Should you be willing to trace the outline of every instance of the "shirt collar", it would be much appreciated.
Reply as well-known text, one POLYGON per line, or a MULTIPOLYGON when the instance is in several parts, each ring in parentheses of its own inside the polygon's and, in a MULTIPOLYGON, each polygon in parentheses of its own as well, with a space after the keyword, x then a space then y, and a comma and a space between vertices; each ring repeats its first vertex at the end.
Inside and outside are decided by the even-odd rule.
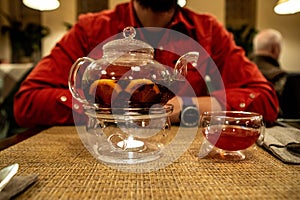
MULTIPOLYGON (((183 28, 183 27, 188 30, 192 30, 195 28, 193 24, 191 24, 187 17, 184 16, 185 8, 182 8, 178 6, 171 22, 167 27, 165 27, 163 28, 175 29, 175 30, 183 28)), ((129 15, 130 25, 134 27, 142 27, 141 23, 139 21, 134 9, 132 0, 131 2, 130 0, 129 4, 129 15)))
POLYGON ((178 6, 175 13, 174 17, 173 17, 172 21, 167 28, 173 29, 177 27, 184 27, 188 30, 191 30, 195 28, 193 24, 191 24, 187 17, 184 16, 184 14, 186 10, 185 8, 182 8, 178 6))
POLYGON ((122 32, 125 27, 132 26, 136 28, 142 27, 141 26, 141 24, 139 22, 134 10, 132 1, 128 2, 130 3, 125 3, 122 5, 120 5, 120 9, 121 13, 119 13, 119 17, 124 20, 120 23, 118 24, 118 28, 119 32, 122 32))
POLYGON ((256 57, 257 59, 265 61, 271 63, 273 66, 280 67, 280 65, 278 61, 270 56, 264 55, 256 55, 256 57))
POLYGON ((129 4, 129 10, 130 22, 131 26, 136 27, 142 27, 140 22, 139 21, 134 9, 133 2, 134 1, 130 1, 129 4))

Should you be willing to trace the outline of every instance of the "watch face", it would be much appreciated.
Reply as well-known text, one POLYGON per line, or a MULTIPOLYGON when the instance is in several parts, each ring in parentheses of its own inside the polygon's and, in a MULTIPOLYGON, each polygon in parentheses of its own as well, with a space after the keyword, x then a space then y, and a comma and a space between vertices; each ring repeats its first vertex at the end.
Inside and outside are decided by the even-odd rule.
POLYGON ((183 124, 183 125, 188 126, 194 126, 198 125, 199 119, 199 113, 198 109, 194 106, 189 106, 184 109, 183 110, 181 116, 181 120, 183 124))

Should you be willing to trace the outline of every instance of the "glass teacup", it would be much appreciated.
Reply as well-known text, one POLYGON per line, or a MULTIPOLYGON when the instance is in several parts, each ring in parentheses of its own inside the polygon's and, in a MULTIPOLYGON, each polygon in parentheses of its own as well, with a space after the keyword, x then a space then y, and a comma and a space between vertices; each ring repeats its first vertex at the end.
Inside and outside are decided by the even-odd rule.
POLYGON ((201 116, 200 120, 200 124, 204 138, 203 142, 201 147, 199 156, 204 157, 208 155, 208 154, 215 158, 227 160, 242 160, 246 158, 246 157, 243 151, 247 149, 257 142, 262 142, 264 135, 264 126, 263 119, 262 115, 253 112, 235 111, 213 111, 211 112, 204 112, 201 116))

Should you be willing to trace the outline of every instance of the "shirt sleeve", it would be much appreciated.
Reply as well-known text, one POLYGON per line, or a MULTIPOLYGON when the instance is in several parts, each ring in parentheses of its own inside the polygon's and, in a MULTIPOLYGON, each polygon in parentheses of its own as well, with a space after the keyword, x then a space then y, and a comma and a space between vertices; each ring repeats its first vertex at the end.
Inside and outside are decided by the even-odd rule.
POLYGON ((81 115, 82 111, 81 104, 73 99, 68 87, 68 78, 71 67, 77 58, 81 57, 87 54, 87 41, 86 36, 81 26, 77 24, 60 40, 52 50, 50 55, 45 57, 36 65, 31 73, 27 77, 22 84, 14 99, 14 115, 17 123, 22 127, 45 126, 56 124, 73 124, 73 115, 81 115))

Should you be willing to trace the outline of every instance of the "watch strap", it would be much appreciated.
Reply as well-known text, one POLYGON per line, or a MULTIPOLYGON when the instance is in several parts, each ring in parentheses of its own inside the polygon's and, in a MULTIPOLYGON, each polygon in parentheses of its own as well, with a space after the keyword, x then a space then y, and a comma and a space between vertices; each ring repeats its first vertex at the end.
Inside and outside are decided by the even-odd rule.
POLYGON ((181 97, 183 103, 183 107, 191 106, 195 106, 195 104, 193 102, 192 97, 181 97))
POLYGON ((181 123, 183 126, 190 127, 197 126, 199 122, 199 111, 197 107, 193 102, 192 98, 190 97, 181 97, 183 103, 182 110, 180 114, 180 117, 181 123))

